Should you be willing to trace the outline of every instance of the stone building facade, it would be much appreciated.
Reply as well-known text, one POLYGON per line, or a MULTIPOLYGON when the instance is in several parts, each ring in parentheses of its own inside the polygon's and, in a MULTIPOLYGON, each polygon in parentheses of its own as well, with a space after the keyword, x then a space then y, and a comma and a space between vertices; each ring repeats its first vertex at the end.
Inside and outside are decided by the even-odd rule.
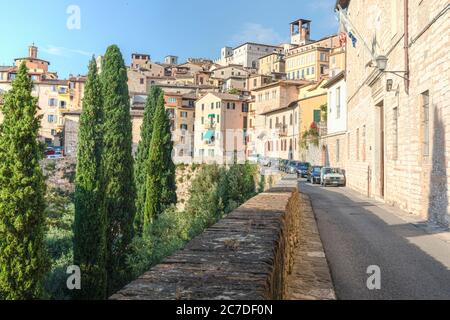
POLYGON ((449 92, 450 66, 448 51, 450 44, 450 23, 449 4, 447 0, 382 0, 355 1, 342 0, 337 2, 345 11, 355 30, 359 32, 355 46, 348 44, 347 57, 348 119, 348 136, 349 150, 346 170, 348 186, 362 193, 400 208, 410 213, 439 224, 448 225, 450 221, 449 191, 450 123, 449 92), (385 71, 401 71, 397 75, 377 69, 373 60, 378 56, 386 56, 388 60, 385 71))

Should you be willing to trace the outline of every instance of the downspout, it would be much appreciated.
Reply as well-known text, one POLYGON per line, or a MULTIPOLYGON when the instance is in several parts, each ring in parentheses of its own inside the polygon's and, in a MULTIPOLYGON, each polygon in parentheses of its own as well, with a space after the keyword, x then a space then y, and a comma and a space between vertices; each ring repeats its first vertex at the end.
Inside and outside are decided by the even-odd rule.
POLYGON ((409 77, 410 73, 409 60, 409 0, 404 0, 404 43, 405 65, 405 71, 406 71, 404 83, 405 87, 405 91, 408 95, 409 93, 409 88, 410 82, 409 77))

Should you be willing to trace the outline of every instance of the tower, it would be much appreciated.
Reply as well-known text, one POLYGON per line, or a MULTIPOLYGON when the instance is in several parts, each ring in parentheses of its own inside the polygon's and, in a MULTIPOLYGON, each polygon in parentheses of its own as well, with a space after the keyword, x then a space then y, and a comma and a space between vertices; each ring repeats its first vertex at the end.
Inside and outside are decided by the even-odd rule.
POLYGON ((38 48, 34 45, 34 42, 33 45, 29 46, 28 50, 28 54, 29 58, 37 59, 38 52, 38 48))
POLYGON ((296 45, 304 45, 310 42, 310 33, 311 29, 310 28, 311 22, 310 20, 302 19, 298 19, 290 24, 291 34, 291 44, 296 45))

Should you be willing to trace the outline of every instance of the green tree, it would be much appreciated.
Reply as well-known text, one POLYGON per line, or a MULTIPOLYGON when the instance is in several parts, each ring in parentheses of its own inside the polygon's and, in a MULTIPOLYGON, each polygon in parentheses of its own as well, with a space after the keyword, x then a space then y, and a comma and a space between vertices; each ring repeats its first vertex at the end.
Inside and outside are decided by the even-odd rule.
POLYGON ((2 111, 4 119, 0 129, 0 274, 0 299, 36 299, 42 296, 43 281, 49 266, 48 255, 45 248, 45 180, 39 162, 43 156, 43 147, 38 141, 38 134, 41 118, 37 116, 37 100, 31 96, 32 83, 24 63, 19 68, 16 79, 12 85, 12 89, 6 94, 2 111))
POLYGON ((75 297, 79 299, 106 299, 106 227, 107 219, 103 205, 104 195, 101 172, 102 136, 101 124, 102 120, 102 100, 101 87, 97 72, 96 60, 92 59, 89 66, 89 72, 86 83, 78 137, 77 164, 76 177, 75 200, 74 247, 74 263, 80 267, 82 278, 82 289, 75 292, 75 297))
POLYGON ((177 202, 175 174, 176 168, 173 162, 172 157, 173 144, 170 127, 170 121, 167 113, 165 109, 164 96, 162 93, 158 99, 157 106, 154 117, 153 130, 149 154, 147 173, 147 185, 144 216, 144 227, 149 226, 156 217, 163 213, 169 207, 177 202))
POLYGON ((153 130, 153 119, 155 112, 158 99, 163 92, 159 87, 153 86, 150 91, 145 105, 143 123, 141 127, 141 139, 138 146, 135 167, 135 179, 137 191, 136 206, 135 228, 138 234, 141 234, 144 222, 144 214, 145 202, 147 187, 146 189, 147 181, 147 169, 149 166, 148 160, 153 130))
POLYGON ((126 67, 120 49, 115 45, 109 46, 104 57, 100 79, 102 84, 103 110, 104 117, 103 126, 103 143, 102 164, 105 201, 105 207, 107 218, 107 257, 106 262, 108 295, 121 288, 129 279, 129 273, 126 267, 126 254, 131 249, 130 245, 134 235, 133 223, 135 216, 135 190, 133 172, 132 137, 132 129, 126 67))

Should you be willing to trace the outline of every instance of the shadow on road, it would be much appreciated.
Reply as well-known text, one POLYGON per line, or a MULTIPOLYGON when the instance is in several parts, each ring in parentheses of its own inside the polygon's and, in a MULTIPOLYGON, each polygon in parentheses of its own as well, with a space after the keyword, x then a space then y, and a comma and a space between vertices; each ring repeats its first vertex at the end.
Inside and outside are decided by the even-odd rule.
POLYGON ((450 244, 445 242, 392 214, 369 201, 365 202, 355 197, 342 194, 343 190, 338 188, 323 188, 301 182, 301 192, 308 194, 311 198, 322 239, 336 289, 336 293, 339 299, 450 299, 450 244), (368 290, 366 283, 368 277, 367 268, 372 265, 380 266, 382 285, 381 290, 368 290))

